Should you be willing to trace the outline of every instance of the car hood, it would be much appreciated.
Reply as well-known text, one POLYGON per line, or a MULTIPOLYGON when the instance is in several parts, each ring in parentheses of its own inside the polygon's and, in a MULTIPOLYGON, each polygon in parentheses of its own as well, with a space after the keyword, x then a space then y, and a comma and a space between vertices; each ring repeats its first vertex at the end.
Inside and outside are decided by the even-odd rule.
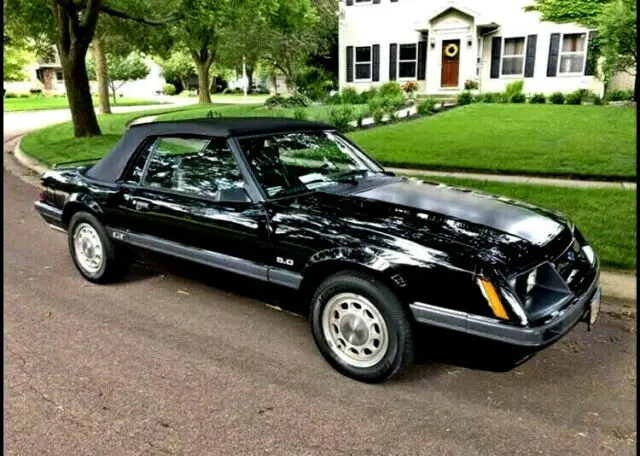
POLYGON ((442 184, 414 180, 402 180, 352 194, 353 197, 395 205, 400 212, 406 207, 490 228, 525 240, 535 245, 542 246, 558 235, 567 225, 558 214, 506 198, 442 184))
MULTIPOLYGON (((312 218, 326 220, 334 230, 365 245, 373 245, 392 250, 398 248, 398 241, 383 241, 382 238, 401 240, 459 257, 488 264, 508 264, 511 271, 524 269, 536 263, 559 255, 566 246, 571 232, 561 215, 509 199, 445 185, 408 179, 386 177, 375 182, 361 183, 354 187, 327 188, 300 198, 288 210, 307 212, 312 218)), ((414 248, 405 251, 409 254, 419 251, 414 248)))

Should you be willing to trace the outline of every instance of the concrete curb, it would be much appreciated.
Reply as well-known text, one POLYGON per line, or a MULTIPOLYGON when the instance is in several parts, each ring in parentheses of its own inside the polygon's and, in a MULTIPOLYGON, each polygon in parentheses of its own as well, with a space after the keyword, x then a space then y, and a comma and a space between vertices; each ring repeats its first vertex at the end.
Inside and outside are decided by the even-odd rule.
MULTIPOLYGON (((637 296, 637 288, 636 275, 635 271, 627 273, 622 273, 611 271, 601 271, 601 281, 603 301, 602 306, 602 312, 607 313, 625 318, 636 318, 637 296)), ((21 149, 21 145, 22 137, 19 137, 13 151, 13 155, 20 164, 27 169, 40 175, 50 169, 36 160, 26 155, 21 149)))

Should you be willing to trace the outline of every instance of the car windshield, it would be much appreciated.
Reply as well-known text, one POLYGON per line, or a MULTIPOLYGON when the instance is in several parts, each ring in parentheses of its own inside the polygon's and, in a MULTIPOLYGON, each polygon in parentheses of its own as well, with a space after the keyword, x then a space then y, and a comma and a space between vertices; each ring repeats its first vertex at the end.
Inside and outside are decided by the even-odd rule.
POLYGON ((325 186, 351 182, 357 183, 358 178, 383 172, 379 167, 337 134, 330 131, 316 131, 312 132, 294 132, 239 139, 239 143, 259 183, 270 198, 275 198, 306 191, 325 186))

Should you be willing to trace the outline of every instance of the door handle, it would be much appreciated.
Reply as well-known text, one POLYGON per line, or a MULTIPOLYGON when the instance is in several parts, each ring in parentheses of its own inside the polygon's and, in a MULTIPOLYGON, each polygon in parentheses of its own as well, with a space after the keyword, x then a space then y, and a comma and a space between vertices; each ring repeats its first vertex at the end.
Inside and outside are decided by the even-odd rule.
POLYGON ((147 211, 151 209, 151 203, 147 201, 136 199, 134 199, 133 202, 134 208, 139 211, 147 211))

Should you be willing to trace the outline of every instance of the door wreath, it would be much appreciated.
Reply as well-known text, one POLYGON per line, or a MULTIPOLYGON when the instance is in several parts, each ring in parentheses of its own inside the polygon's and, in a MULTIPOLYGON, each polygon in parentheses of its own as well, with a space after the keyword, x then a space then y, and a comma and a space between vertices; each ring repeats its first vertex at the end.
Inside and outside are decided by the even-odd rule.
POLYGON ((451 58, 455 57, 458 53, 459 49, 457 45, 453 43, 451 43, 446 46, 445 50, 445 54, 446 56, 451 58))

